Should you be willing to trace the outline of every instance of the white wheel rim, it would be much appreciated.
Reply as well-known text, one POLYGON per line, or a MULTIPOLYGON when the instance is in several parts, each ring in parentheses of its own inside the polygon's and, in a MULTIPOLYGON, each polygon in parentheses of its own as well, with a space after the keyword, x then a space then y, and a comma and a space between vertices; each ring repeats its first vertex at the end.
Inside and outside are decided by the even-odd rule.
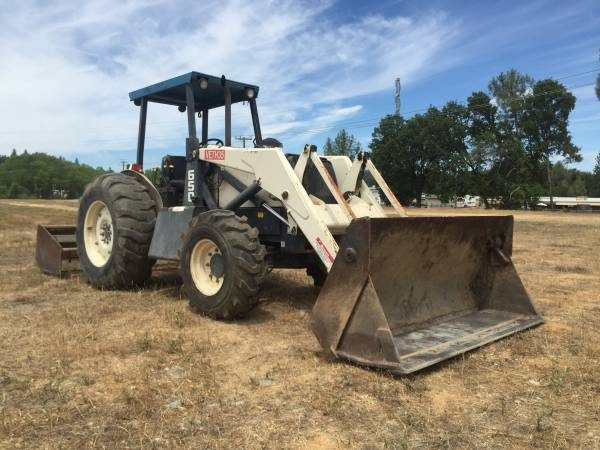
POLYGON ((113 246, 114 232, 112 218, 109 210, 105 203, 101 201, 96 201, 91 204, 86 213, 84 224, 84 241, 86 253, 91 263, 97 267, 101 267, 105 265, 111 256, 113 246))
POLYGON ((221 270, 216 276, 213 272, 214 267, 211 269, 211 260, 215 266, 213 259, 216 255, 222 257, 220 250, 216 244, 212 240, 204 238, 198 241, 193 247, 190 258, 190 270, 195 287, 204 295, 208 296, 212 296, 219 292, 224 282, 224 270, 221 270))

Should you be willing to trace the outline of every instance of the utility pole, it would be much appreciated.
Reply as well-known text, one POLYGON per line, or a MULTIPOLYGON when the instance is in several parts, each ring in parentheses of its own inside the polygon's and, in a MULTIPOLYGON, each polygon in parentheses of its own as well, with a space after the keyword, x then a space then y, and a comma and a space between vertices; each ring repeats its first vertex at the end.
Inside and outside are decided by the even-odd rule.
POLYGON ((247 147, 245 145, 245 144, 247 140, 252 141, 253 139, 253 137, 251 136, 236 136, 235 139, 243 142, 243 148, 247 147))
POLYGON ((127 160, 121 159, 122 169, 124 171, 126 167, 127 160))
POLYGON ((395 113, 396 115, 400 115, 401 105, 401 85, 400 78, 396 78, 395 81, 395 113))

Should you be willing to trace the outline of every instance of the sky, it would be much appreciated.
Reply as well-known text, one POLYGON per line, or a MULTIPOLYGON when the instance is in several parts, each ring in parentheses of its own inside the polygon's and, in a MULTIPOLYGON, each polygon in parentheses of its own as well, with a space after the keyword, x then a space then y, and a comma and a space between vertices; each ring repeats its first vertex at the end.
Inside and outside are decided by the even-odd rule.
MULTIPOLYGON (((123 161, 135 161, 139 109, 129 101, 128 92, 194 70, 260 86, 258 104, 263 134, 283 141, 285 152, 298 153, 307 142, 321 147, 326 138, 345 128, 367 148, 374 127, 383 116, 394 112, 394 79, 400 77, 402 84, 402 114, 407 117, 451 100, 464 102, 473 91, 486 90, 491 77, 512 67, 537 79, 554 78, 568 86, 578 99, 569 126, 575 144, 580 147, 583 161, 572 166, 591 171, 600 148, 600 102, 595 96, 593 83, 600 70, 600 1, 590 1, 384 1, 222 0, 182 1, 153 0, 143 1, 106 0, 85 2, 65 0, 58 1, 0 0, 0 154, 9 154, 13 149, 45 152, 92 165, 119 169, 123 161)), ((174 107, 150 104, 148 115, 145 167, 158 166, 163 154, 184 154, 186 117, 174 107)), ((233 106, 233 136, 253 133, 247 104, 233 106)), ((210 137, 222 137, 222 112, 210 115, 210 137)))

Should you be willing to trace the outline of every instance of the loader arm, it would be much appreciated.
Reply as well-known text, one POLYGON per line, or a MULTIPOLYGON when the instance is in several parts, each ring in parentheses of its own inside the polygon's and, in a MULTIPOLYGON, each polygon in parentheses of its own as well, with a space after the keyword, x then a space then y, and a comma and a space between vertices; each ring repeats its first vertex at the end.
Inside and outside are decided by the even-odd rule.
POLYGON ((224 147, 209 146, 200 150, 199 158, 203 160, 225 168, 229 168, 252 174, 260 184, 261 188, 281 202, 287 210, 289 215, 298 226, 329 272, 337 255, 339 247, 324 221, 320 217, 310 197, 280 148, 244 149, 224 147))

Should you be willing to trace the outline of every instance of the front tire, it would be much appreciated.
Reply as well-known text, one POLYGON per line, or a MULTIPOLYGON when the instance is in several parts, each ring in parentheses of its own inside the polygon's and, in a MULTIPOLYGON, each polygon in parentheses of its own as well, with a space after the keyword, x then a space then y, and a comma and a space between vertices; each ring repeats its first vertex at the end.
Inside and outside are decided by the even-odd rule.
POLYGON ((98 288, 109 289, 119 289, 130 288, 141 284, 149 278, 155 260, 148 258, 148 252, 153 232, 157 214, 156 206, 147 187, 134 178, 120 173, 112 173, 99 176, 87 186, 80 200, 76 236, 78 253, 81 267, 91 284, 98 288))
POLYGON ((197 216, 192 220, 188 229, 182 238, 181 273, 183 281, 192 309, 216 319, 234 319, 243 317, 257 304, 260 285, 266 273, 265 247, 260 244, 258 230, 248 225, 246 218, 237 216, 232 211, 222 210, 211 210, 197 216))

